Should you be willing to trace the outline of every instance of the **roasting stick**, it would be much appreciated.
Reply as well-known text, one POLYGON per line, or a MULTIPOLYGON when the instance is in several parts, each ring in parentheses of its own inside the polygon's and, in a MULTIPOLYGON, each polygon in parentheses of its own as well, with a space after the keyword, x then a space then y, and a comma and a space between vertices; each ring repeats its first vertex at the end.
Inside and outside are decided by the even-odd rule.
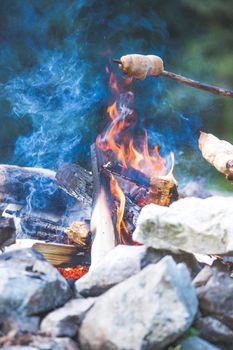
POLYGON ((113 63, 118 63, 123 72, 127 74, 132 77, 143 80, 147 76, 162 76, 193 87, 199 89, 221 96, 233 97, 233 90, 230 90, 207 84, 194 80, 185 77, 165 70, 163 68, 163 62, 160 57, 151 55, 145 56, 143 55, 134 54, 130 55, 122 56, 121 59, 112 59, 113 63))

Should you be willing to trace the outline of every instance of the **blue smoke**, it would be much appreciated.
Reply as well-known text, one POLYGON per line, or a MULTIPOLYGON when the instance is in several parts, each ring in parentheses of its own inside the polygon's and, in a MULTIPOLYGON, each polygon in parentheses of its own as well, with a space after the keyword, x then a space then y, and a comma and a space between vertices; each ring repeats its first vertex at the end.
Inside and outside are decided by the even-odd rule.
MULTIPOLYGON (((145 5, 143 1, 113 3, 109 1, 50 1, 16 0, 9 5, 5 0, 2 4, 6 19, 3 30, 4 36, 0 38, 2 43, 0 66, 7 68, 0 70, 2 80, 0 97, 1 105, 7 104, 7 110, 0 118, 1 123, 6 123, 19 131, 12 136, 13 152, 9 149, 1 158, 15 164, 57 169, 59 165, 65 162, 79 161, 86 166, 90 165, 89 149, 99 132, 105 127, 107 119, 105 112, 110 97, 105 67, 108 66, 119 75, 119 69, 110 63, 112 57, 118 57, 127 53, 157 54, 168 59, 171 55, 167 48, 169 34, 165 23, 151 6, 145 5)), ((133 89, 135 96, 135 108, 139 117, 138 127, 147 129, 151 144, 160 143, 162 152, 179 149, 185 146, 196 147, 195 133, 201 126, 198 118, 190 116, 188 111, 174 111, 167 92, 174 85, 161 79, 152 78, 142 82, 133 82, 133 89)))

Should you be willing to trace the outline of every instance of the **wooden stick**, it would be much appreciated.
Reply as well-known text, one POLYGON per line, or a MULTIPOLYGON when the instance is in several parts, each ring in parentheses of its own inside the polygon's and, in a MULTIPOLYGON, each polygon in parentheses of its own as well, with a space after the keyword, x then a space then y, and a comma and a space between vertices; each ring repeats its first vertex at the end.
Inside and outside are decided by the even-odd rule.
MULTIPOLYGON (((220 96, 233 97, 233 90, 230 90, 207 84, 199 82, 200 81, 193 80, 177 74, 164 70, 159 74, 162 76, 190 86, 195 88, 209 92, 220 96)), ((121 60, 119 59, 112 59, 113 63, 121 64, 121 60)))
POLYGON ((163 76, 176 81, 193 87, 199 89, 218 95, 223 96, 229 97, 233 97, 233 91, 222 88, 215 86, 199 82, 182 76, 174 73, 163 70, 161 74, 163 76))

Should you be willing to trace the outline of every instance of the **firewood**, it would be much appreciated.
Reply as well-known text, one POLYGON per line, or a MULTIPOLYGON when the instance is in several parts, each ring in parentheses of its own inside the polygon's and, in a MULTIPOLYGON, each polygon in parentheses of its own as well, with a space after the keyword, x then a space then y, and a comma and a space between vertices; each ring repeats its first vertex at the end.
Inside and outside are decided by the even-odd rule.
POLYGON ((217 137, 209 133, 209 134, 202 132, 199 138, 199 148, 202 153, 203 157, 211 164, 220 172, 224 174, 228 180, 233 181, 233 145, 226 141, 218 139, 217 137))
POLYGON ((102 167, 104 160, 104 156, 94 143, 91 147, 92 170, 93 174, 93 211, 91 223, 91 227, 93 238, 91 253, 91 265, 92 267, 98 264, 101 260, 117 243, 117 233, 115 225, 112 224, 115 220, 116 212, 114 212, 114 204, 113 197, 110 190, 110 178, 107 174, 102 171, 102 167))
POLYGON ((151 178, 150 181, 151 185, 150 186, 149 191, 140 198, 140 196, 137 200, 138 205, 142 207, 146 205, 146 204, 150 204, 152 203, 163 206, 168 206, 179 199, 179 195, 178 193, 176 184, 173 181, 160 178, 151 178))
POLYGON ((63 226, 62 217, 62 213, 56 212, 58 213, 51 212, 47 210, 41 210, 43 211, 35 210, 30 211, 26 210, 25 212, 21 213, 20 218, 20 224, 22 232, 25 236, 40 240, 56 242, 57 243, 67 243, 67 237, 64 232, 65 227, 63 226))
POLYGON ((49 243, 34 243, 32 247, 33 248, 41 253, 45 258, 48 261, 55 266, 66 267, 78 265, 90 265, 90 253, 86 250, 82 250, 78 247, 73 245, 69 245, 49 243))
POLYGON ((92 202, 93 182, 93 178, 91 173, 77 164, 66 164, 59 168, 56 174, 56 178, 58 185, 62 188, 68 193, 79 201, 90 204, 90 206, 92 202))
POLYGON ((33 202, 33 198, 37 197, 34 202, 40 204, 41 203, 48 208, 53 208, 56 210, 66 210, 67 204, 71 199, 62 189, 60 189, 55 178, 55 172, 46 169, 36 168, 27 168, 0 164, 0 202, 10 203, 22 205, 28 205, 28 199, 31 198, 31 205, 33 202))
MULTIPOLYGON (((140 179, 140 172, 134 169, 132 173, 133 175, 131 179, 127 176, 120 174, 116 172, 116 165, 114 168, 114 174, 127 197, 135 204, 143 207, 144 205, 152 203, 164 206, 169 206, 173 202, 179 199, 179 196, 176 184, 171 175, 171 179, 156 178, 150 178, 143 176, 139 182, 137 179, 140 179)), ((110 165, 104 168, 104 171, 111 174, 110 165)))
POLYGON ((76 243, 80 245, 81 246, 87 246, 90 241, 90 235, 91 237, 90 229, 86 223, 81 221, 75 221, 77 222, 73 222, 70 227, 66 228, 64 231, 65 233, 71 241, 76 243))

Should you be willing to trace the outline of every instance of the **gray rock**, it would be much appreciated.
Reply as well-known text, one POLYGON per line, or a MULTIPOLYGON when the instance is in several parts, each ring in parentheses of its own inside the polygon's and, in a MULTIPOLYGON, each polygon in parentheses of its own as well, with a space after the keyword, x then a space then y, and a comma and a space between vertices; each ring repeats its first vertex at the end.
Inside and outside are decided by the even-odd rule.
POLYGON ((33 346, 28 346, 24 345, 26 346, 20 345, 14 345, 10 346, 5 346, 1 349, 4 350, 38 350, 38 348, 36 348, 33 346))
POLYGON ((136 230, 133 235, 133 239, 140 243, 157 248, 164 248, 179 247, 180 249, 194 253, 207 254, 232 254, 233 250, 233 227, 232 223, 233 211, 233 197, 220 197, 214 196, 206 199, 192 198, 185 198, 173 203, 170 207, 164 207, 153 204, 148 205, 143 208, 139 216, 136 230))
POLYGON ((31 317, 25 316, 19 316, 14 314, 12 317, 8 317, 3 320, 1 324, 1 330, 3 334, 7 334, 12 331, 16 331, 18 335, 18 333, 35 333, 39 330, 40 322, 40 317, 36 316, 29 316, 31 317))
POLYGON ((228 327, 218 320, 210 316, 205 316, 207 317, 199 317, 196 322, 195 325, 195 329, 196 327, 199 331, 199 335, 203 338, 208 340, 213 343, 233 344, 233 331, 228 327))
POLYGON ((180 343, 180 349, 178 350, 219 350, 221 349, 208 342, 200 338, 195 336, 192 336, 187 338, 180 343))
POLYGON ((115 286, 98 298, 93 306, 87 314, 82 323, 79 333, 79 340, 82 348, 90 350, 109 349, 132 349, 136 350, 141 349, 149 349, 153 348, 158 350, 162 349, 173 341, 189 328, 192 323, 197 310, 198 301, 187 269, 184 264, 176 265, 174 261, 171 257, 166 257, 156 264, 152 264, 148 266, 136 275, 115 286))
MULTIPOLYGON (((53 338, 42 336, 35 335, 30 337, 27 342, 27 346, 25 345, 17 345, 6 346, 1 349, 3 350, 79 350, 79 348, 77 344, 72 340, 68 338, 53 338)), ((25 340, 24 339, 24 344, 25 344, 25 340)))
POLYGON ((156 263, 160 261, 163 257, 168 256, 172 256, 176 263, 184 263, 187 267, 193 279, 201 270, 201 265, 193 254, 186 252, 176 248, 174 249, 157 249, 148 247, 146 251, 145 257, 143 259, 142 263, 142 267, 144 267, 149 264, 152 263, 156 263))
POLYGON ((82 321, 87 311, 91 308, 94 303, 95 299, 93 298, 89 298, 85 299, 75 299, 68 302, 63 307, 49 313, 43 320, 41 324, 41 331, 54 336, 62 337, 66 336, 69 337, 73 337, 76 335, 82 321))
POLYGON ((90 269, 88 273, 75 282, 75 291, 77 297, 81 296, 85 297, 94 296, 98 296, 115 285, 138 273, 146 266, 151 263, 156 263, 162 259, 165 255, 172 255, 172 256, 176 262, 185 262, 189 269, 191 274, 193 277, 200 271, 200 267, 197 261, 193 255, 189 253, 181 251, 177 249, 171 250, 159 250, 151 248, 147 248, 144 246, 133 246, 119 245, 111 250, 101 262, 94 268, 90 269))
POLYGON ((214 269, 209 266, 205 266, 198 274, 193 281, 193 284, 195 287, 196 288, 206 285, 206 284, 213 274, 214 269))
POLYGON ((0 217, 0 247, 1 249, 5 247, 15 243, 16 237, 16 231, 14 221, 12 218, 0 217))
POLYGON ((200 304, 201 311, 205 314, 211 315, 230 327, 233 328, 233 280, 227 273, 220 271, 215 268, 205 267, 203 271, 200 272, 193 281, 193 284, 196 288, 200 304))
POLYGON ((55 268, 48 263, 41 254, 32 249, 19 249, 0 255, 0 321, 5 320, 6 317, 10 317, 14 314, 28 316, 42 313, 63 305, 71 296, 71 291, 66 281, 55 268))

